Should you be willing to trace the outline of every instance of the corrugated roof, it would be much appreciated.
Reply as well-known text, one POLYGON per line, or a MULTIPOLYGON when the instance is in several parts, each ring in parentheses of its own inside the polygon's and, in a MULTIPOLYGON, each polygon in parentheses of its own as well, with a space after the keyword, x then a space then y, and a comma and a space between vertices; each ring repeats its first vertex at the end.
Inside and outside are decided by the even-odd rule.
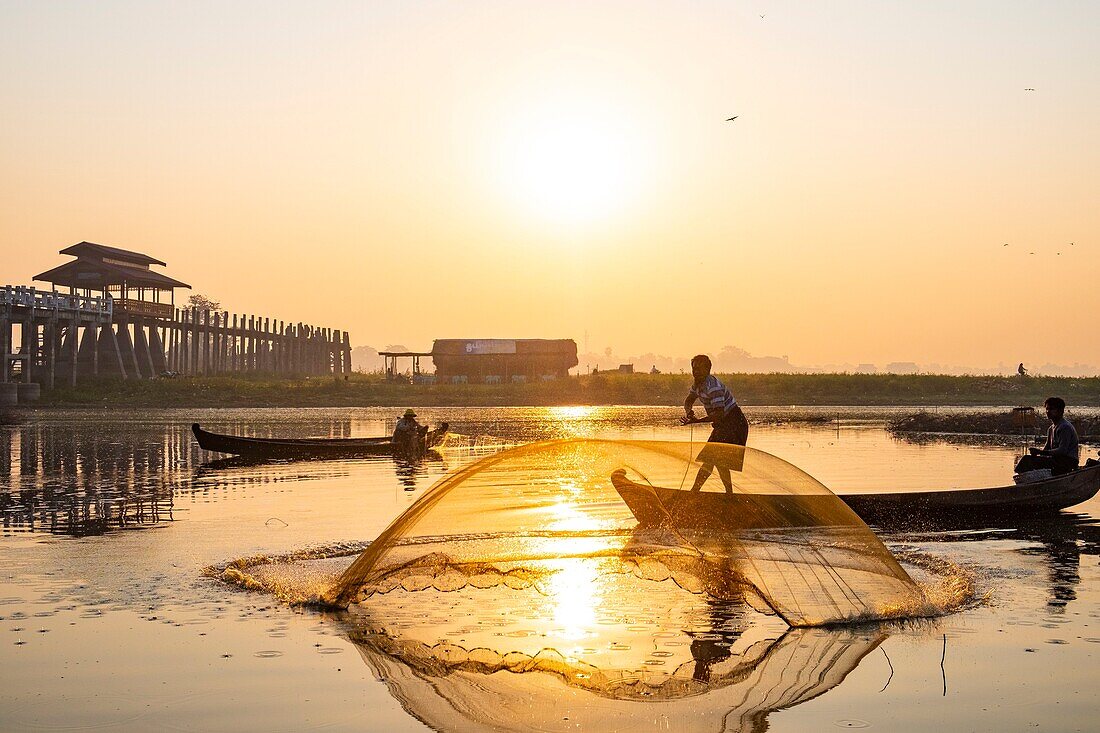
POLYGON ((75 256, 90 256, 108 257, 145 265, 157 265, 166 266, 165 262, 153 258, 145 254, 90 242, 83 241, 61 250, 59 254, 67 254, 75 256))

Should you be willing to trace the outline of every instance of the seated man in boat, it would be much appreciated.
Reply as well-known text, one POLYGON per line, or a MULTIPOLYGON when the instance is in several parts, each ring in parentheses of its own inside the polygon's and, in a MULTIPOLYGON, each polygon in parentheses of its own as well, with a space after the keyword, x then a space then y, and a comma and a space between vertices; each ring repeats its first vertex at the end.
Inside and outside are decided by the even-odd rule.
POLYGON ((1017 473, 1046 468, 1055 476, 1067 473, 1077 468, 1079 463, 1079 445, 1078 436, 1074 427, 1064 416, 1065 408, 1065 401, 1058 397, 1048 397, 1044 403, 1047 416, 1051 421, 1044 448, 1029 448, 1030 455, 1022 457, 1015 469, 1017 473))
POLYGON ((416 419, 416 413, 411 409, 407 409, 403 415, 397 422, 392 437, 393 449, 406 453, 411 453, 416 451, 423 432, 426 432, 426 426, 421 426, 416 419))
MULTIPOLYGON (((705 355, 694 356, 691 362, 693 385, 684 403, 685 417, 680 420, 684 425, 710 422, 714 426, 707 443, 722 443, 742 446, 746 445, 749 425, 745 416, 728 388, 711 373, 712 361, 705 355), (693 405, 696 400, 700 401, 707 413, 702 419, 695 416, 693 405)), ((723 465, 721 451, 708 451, 705 447, 698 457, 702 463, 691 491, 699 491, 717 465, 721 479, 728 493, 732 493, 731 465, 723 465)))

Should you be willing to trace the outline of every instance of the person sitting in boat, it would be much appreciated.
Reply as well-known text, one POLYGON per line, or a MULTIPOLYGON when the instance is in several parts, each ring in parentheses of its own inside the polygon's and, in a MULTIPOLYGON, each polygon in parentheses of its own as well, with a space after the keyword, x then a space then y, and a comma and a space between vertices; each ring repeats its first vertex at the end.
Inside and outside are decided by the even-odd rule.
POLYGON ((1029 455, 1022 457, 1015 469, 1017 473, 1040 469, 1050 469, 1055 476, 1067 473, 1077 468, 1079 464, 1079 440, 1074 426, 1064 417, 1065 403, 1063 399, 1058 397, 1048 397, 1044 403, 1047 416, 1051 422, 1044 448, 1029 448, 1029 455))
POLYGON ((416 419, 416 413, 411 409, 407 409, 397 422, 392 437, 392 442, 395 450, 410 453, 415 451, 421 435, 425 431, 416 419))
MULTIPOLYGON (((707 442, 745 446, 747 441, 749 425, 746 418, 729 389, 711 373, 712 363, 708 356, 700 354, 693 357, 691 362, 693 385, 684 403, 685 417, 681 419, 683 425, 712 422, 713 428, 707 442), (706 417, 696 417, 693 406, 698 399, 706 411, 706 417)), ((732 493, 732 483, 730 469, 740 470, 740 466, 734 465, 723 451, 709 451, 705 447, 698 457, 702 464, 695 479, 692 491, 699 491, 717 465, 721 479, 728 493, 732 493)))

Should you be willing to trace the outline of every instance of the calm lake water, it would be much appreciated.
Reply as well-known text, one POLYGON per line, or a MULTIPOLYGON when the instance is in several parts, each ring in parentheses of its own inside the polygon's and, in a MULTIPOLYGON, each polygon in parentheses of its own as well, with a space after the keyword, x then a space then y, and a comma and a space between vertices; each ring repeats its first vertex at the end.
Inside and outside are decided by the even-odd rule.
MULTIPOLYGON (((598 579, 601 596, 632 599, 614 607, 583 598, 550 609, 524 608, 487 618, 493 595, 452 594, 441 604, 411 594, 384 599, 375 610, 418 643, 388 644, 364 631, 355 614, 287 606, 266 592, 249 592, 204 575, 205 568, 248 556, 277 556, 313 548, 337 571, 439 478, 472 458, 461 451, 411 464, 387 458, 241 465, 199 452, 188 430, 193 419, 213 430, 255 435, 356 436, 388 433, 398 410, 348 409, 41 411, 0 435, 0 730, 602 730, 799 731, 873 727, 885 730, 1096 730, 1100 643, 1100 500, 1094 499, 1055 518, 1003 525, 944 523, 915 529, 876 528, 883 541, 902 558, 921 558, 973 583, 973 599, 962 611, 934 619, 833 629, 787 630, 782 621, 673 592, 659 584, 640 597, 618 576, 598 579), (579 659, 594 660, 590 676, 579 675, 579 659)), ((801 467, 838 493, 1008 484, 1020 441, 989 438, 898 440, 882 428, 892 409, 754 409, 749 444, 801 467), (805 414, 829 422, 786 422, 805 414)), ((454 431, 517 442, 569 436, 701 441, 707 431, 673 427, 678 411, 671 408, 442 408, 421 410, 421 421, 449 421, 454 431)), ((582 568, 572 581, 591 581, 582 568)))

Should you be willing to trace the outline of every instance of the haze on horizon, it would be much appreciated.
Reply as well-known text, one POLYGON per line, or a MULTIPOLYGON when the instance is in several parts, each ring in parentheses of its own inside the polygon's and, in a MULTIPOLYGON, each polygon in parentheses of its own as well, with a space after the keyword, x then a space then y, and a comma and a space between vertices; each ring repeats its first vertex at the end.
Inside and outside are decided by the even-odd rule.
POLYGON ((688 354, 732 344, 759 355, 786 355, 796 364, 912 361, 985 366, 1007 363, 1099 364, 1100 262, 1100 66, 1095 43, 1098 3, 760 3, 518 2, 232 3, 0 2, 0 281, 17 285, 64 260, 56 251, 82 239, 142 251, 169 262, 166 271, 231 309, 350 330, 353 344, 426 346, 443 337, 565 337, 624 354, 688 354))

